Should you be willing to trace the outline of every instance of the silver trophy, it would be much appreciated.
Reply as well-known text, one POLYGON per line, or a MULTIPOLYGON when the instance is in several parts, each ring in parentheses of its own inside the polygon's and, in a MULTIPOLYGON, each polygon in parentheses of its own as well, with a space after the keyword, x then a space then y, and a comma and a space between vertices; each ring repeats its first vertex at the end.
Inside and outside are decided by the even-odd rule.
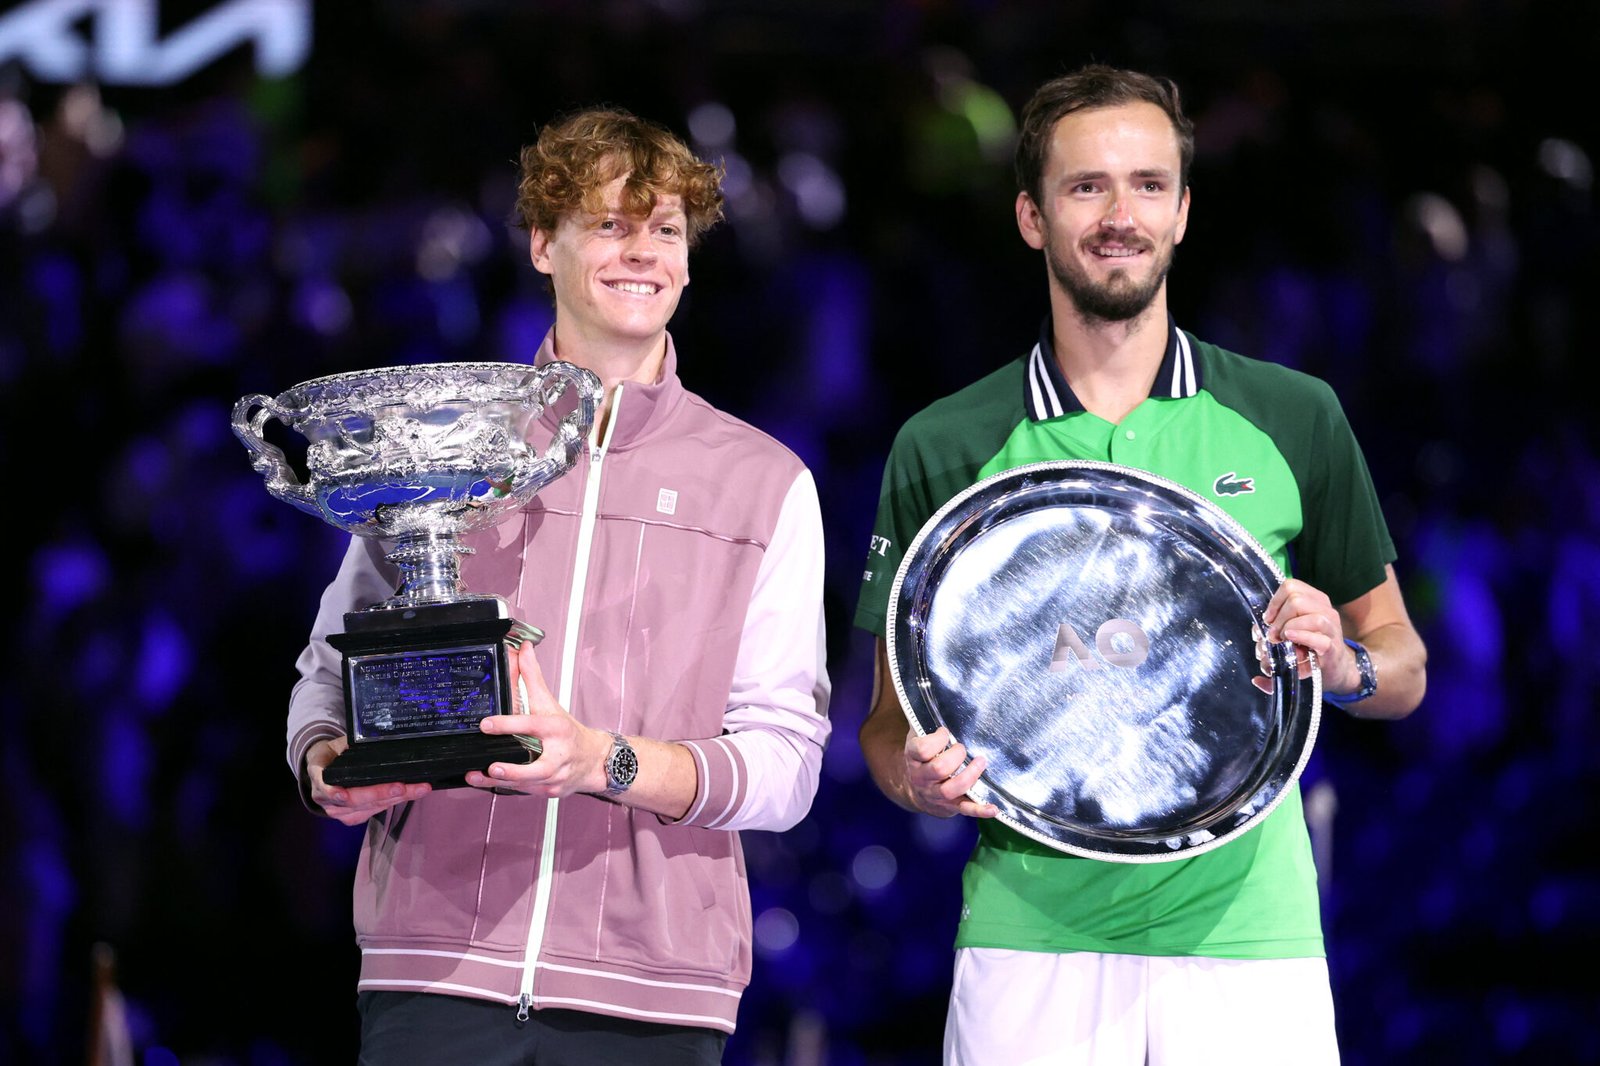
POLYGON ((515 737, 482 735, 477 726, 483 717, 515 710, 509 685, 508 648, 543 638, 541 630, 511 617, 504 598, 463 588, 459 559, 470 552, 460 534, 498 524, 572 467, 592 423, 602 390, 595 374, 563 361, 536 367, 516 363, 464 362, 391 367, 320 377, 276 395, 247 394, 233 407, 232 426, 272 495, 355 535, 393 542, 385 557, 397 566, 402 580, 390 599, 344 616, 345 631, 327 638, 342 653, 348 749, 326 769, 326 782, 349 786, 397 781, 428 781, 439 787, 463 786, 465 773, 497 761, 530 762, 539 751, 515 737), (307 439, 302 481, 280 447, 265 440, 265 427, 273 419, 307 439), (529 433, 570 387, 576 406, 558 421, 543 452, 528 442, 529 433))

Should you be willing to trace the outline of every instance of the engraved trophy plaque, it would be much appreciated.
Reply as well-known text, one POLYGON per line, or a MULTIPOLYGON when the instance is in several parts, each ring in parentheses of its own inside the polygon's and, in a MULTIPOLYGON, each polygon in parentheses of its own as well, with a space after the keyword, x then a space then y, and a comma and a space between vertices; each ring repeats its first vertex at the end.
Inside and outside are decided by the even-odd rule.
POLYGON ((342 654, 348 748, 325 770, 325 781, 340 786, 427 781, 438 787, 462 786, 465 773, 497 761, 526 762, 538 757, 537 743, 479 732, 482 717, 513 711, 507 650, 544 634, 511 615, 503 597, 466 590, 460 578, 461 534, 500 523, 573 465, 592 422, 601 393, 600 380, 588 370, 558 360, 540 367, 511 363, 467 362, 400 366, 332 375, 304 382, 274 397, 246 394, 233 408, 232 427, 273 496, 355 535, 392 542, 386 558, 400 570, 400 585, 390 599, 344 615, 345 630, 327 638, 342 654), (307 439, 304 480, 263 432, 272 419, 307 439), (542 453, 526 439, 537 421, 571 387, 578 402, 559 422, 542 453))

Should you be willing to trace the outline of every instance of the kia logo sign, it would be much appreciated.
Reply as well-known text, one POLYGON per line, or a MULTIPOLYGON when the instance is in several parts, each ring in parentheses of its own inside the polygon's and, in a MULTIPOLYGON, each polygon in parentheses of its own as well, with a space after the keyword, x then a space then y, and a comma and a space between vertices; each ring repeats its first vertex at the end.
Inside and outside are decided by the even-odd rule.
POLYGON ((311 50, 311 0, 224 0, 162 36, 158 0, 31 0, 0 17, 0 63, 17 62, 39 81, 69 83, 90 80, 106 85, 160 86, 177 83, 244 44, 253 44, 256 71, 264 77, 283 77, 303 67, 311 50))

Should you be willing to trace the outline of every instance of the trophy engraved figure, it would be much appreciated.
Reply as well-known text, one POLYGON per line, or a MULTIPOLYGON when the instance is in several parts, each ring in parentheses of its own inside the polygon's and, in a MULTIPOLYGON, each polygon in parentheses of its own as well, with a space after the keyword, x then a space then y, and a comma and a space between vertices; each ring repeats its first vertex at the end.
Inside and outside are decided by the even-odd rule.
POLYGON ((528 762, 538 757, 537 744, 479 732, 481 718, 516 710, 509 684, 508 649, 543 637, 539 629, 511 616, 502 597, 465 590, 460 577, 461 534, 499 523, 572 467, 589 429, 602 391, 594 373, 559 360, 538 368, 514 363, 447 363, 392 367, 333 375, 304 382, 275 397, 251 393, 235 404, 231 423, 273 496, 352 534, 394 542, 386 557, 400 569, 401 583, 389 600, 344 615, 345 632, 328 637, 342 655, 349 749, 327 768, 328 782, 351 786, 393 781, 427 781, 440 788, 462 785, 464 773, 500 761, 528 762), (304 481, 263 431, 273 419, 307 439, 304 481), (540 453, 527 441, 528 432, 570 387, 577 405, 557 422, 549 445, 540 453))

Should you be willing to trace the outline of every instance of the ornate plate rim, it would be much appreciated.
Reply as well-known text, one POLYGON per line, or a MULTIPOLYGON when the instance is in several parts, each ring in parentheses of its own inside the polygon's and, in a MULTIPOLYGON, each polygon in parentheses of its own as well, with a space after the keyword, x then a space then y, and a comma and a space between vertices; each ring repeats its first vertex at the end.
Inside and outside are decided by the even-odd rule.
MULTIPOLYGON (((1168 478, 1123 464, 1089 460, 1048 460, 1013 466, 976 482, 947 501, 924 524, 905 551, 890 589, 886 622, 886 650, 892 682, 908 722, 920 737, 928 735, 904 679, 896 649, 904 584, 924 545, 935 536, 950 516, 976 496, 992 493, 1000 482, 1036 480, 1054 474, 1103 473, 1125 478, 1180 496, 1193 504, 1215 525, 1231 534, 1280 585, 1285 578, 1279 565, 1253 535, 1234 517, 1191 489, 1168 478)), ((1275 793, 1256 811, 1219 834, 1202 827, 1207 838, 1184 846, 1184 837, 1143 844, 1139 851, 1113 851, 1085 846, 1037 829, 1004 802, 1004 791, 980 778, 974 798, 987 799, 1000 807, 996 819, 1023 835, 1059 851, 1087 858, 1131 864, 1167 862, 1196 856, 1224 845, 1259 825, 1288 796, 1309 761, 1321 723, 1321 673, 1315 654, 1310 652, 1309 684, 1298 684, 1297 700, 1290 701, 1305 719, 1306 731, 1292 768, 1277 786, 1275 793)), ((1291 661, 1293 645, 1285 642, 1273 645, 1274 675, 1281 685, 1285 661, 1291 661)))

